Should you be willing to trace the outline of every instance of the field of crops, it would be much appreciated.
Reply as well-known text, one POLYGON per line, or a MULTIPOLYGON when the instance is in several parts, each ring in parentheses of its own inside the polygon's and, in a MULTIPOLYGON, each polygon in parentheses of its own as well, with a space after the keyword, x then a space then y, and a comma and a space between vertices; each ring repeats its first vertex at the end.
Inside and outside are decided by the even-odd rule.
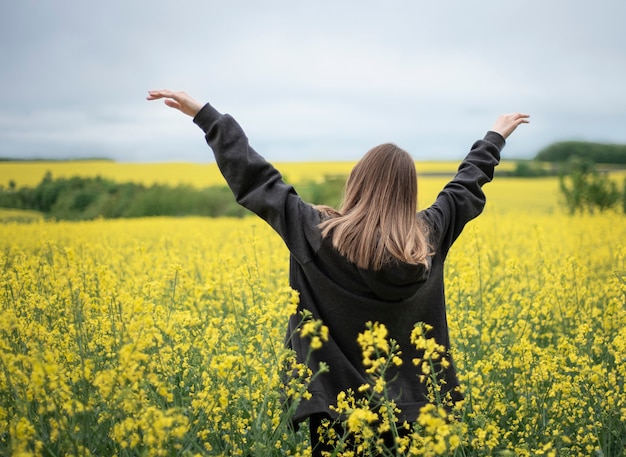
MULTIPOLYGON (((165 218, 63 222, 37 220, 27 223, 6 221, 0 225, 0 455, 170 455, 309 455, 307 430, 289 425, 293 402, 305 395, 309 372, 295 364, 283 346, 286 321, 298 300, 287 284, 287 253, 279 238, 259 219, 165 218), (286 388, 280 375, 294 372, 286 388)), ((451 339, 467 401, 453 412, 459 420, 450 421, 446 409, 431 407, 399 442, 401 455, 508 456, 624 456, 626 439, 626 217, 620 213, 568 216, 559 206, 556 179, 500 179, 488 185, 488 209, 469 225, 450 253, 446 273, 451 339)), ((389 417, 366 403, 351 403, 349 393, 337 402, 365 455, 376 447, 376 437, 389 425, 389 417)), ((393 360, 393 345, 383 345, 384 331, 363 328, 364 351, 374 349, 383 360, 393 360)), ((421 180, 421 205, 430 203, 446 178, 428 177, 421 180)), ((310 321, 299 337, 324 341, 323 323, 310 321)), ((427 339, 417 337, 415 342, 429 348, 427 339)), ((372 378, 372 386, 384 386, 384 382, 372 378)))

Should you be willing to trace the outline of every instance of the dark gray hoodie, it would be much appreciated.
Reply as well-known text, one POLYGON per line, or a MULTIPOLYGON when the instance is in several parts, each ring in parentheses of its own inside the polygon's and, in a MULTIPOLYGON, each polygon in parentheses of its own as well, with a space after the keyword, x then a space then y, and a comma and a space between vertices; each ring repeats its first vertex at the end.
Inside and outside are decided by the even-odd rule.
MULTIPOLYGON (((357 390, 359 386, 369 382, 357 336, 365 330, 367 322, 379 322, 387 327, 390 337, 397 341, 402 352, 402 364, 388 374, 395 379, 386 386, 401 411, 400 420, 415 421, 421 407, 427 402, 425 385, 419 381, 420 370, 411 361, 422 354, 410 343, 410 335, 417 322, 429 323, 433 328, 429 335, 448 350, 450 346, 444 291, 444 261, 451 246, 461 232, 466 223, 480 214, 485 204, 485 195, 480 187, 491 180, 505 142, 503 136, 491 131, 475 143, 459 167, 456 175, 442 190, 433 205, 417 214, 430 228, 430 242, 435 251, 429 267, 405 264, 401 262, 379 271, 364 270, 351 263, 336 250, 328 239, 323 239, 318 225, 321 221, 320 212, 300 198, 292 186, 286 184, 277 170, 251 148, 244 132, 231 116, 219 112, 207 103, 193 120, 205 133, 206 140, 214 152, 218 166, 239 203, 265 220, 283 239, 290 252, 290 285, 300 293, 300 309, 308 309, 316 319, 322 319, 329 329, 329 341, 313 352, 310 367, 316 372, 319 362, 325 362, 331 370, 317 377, 308 388, 313 397, 299 405, 294 420, 301 420, 315 413, 335 414, 328 406, 336 404, 337 393, 350 389, 357 390)), ((302 362, 309 352, 308 339, 298 337, 295 330, 302 317, 295 315, 290 318, 287 335, 297 335, 287 340, 302 362)), ((454 366, 450 364, 449 368, 442 371, 443 393, 450 392, 455 400, 462 398, 457 391, 458 382, 454 366)))

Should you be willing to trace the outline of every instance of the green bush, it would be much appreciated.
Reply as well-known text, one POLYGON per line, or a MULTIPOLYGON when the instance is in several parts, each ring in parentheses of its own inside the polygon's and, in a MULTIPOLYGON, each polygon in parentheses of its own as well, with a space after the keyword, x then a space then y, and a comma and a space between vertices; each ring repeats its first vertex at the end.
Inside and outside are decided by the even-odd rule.
POLYGON ((316 205, 327 205, 333 207, 338 207, 342 199, 346 180, 346 176, 340 175, 326 175, 321 183, 311 181, 303 183, 298 186, 298 192, 302 197, 306 201, 316 205))
POLYGON ((571 215, 578 211, 583 212, 587 211, 593 213, 596 209, 602 211, 613 208, 619 203, 620 197, 620 193, 615 182, 610 179, 607 174, 598 172, 593 162, 588 159, 582 159, 579 157, 575 156, 570 158, 563 168, 560 178, 560 188, 565 198, 565 202, 571 215))

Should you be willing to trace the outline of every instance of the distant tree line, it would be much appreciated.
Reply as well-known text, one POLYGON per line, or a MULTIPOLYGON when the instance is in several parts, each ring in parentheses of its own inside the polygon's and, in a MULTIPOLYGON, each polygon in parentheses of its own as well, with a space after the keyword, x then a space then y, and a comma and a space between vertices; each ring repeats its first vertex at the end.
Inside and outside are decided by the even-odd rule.
POLYGON ((614 166, 626 165, 626 145, 609 144, 575 141, 566 141, 554 143, 539 151, 533 159, 516 161, 515 169, 503 171, 495 170, 499 176, 520 177, 534 177, 557 176, 561 175, 565 169, 572 169, 569 165, 565 165, 570 159, 577 158, 595 164, 600 164, 614 166))
MULTIPOLYGON (((213 186, 202 189, 197 189, 188 185, 169 186, 162 184, 156 184, 149 186, 133 183, 118 183, 101 177, 89 178, 82 177, 54 178, 49 172, 36 187, 17 188, 14 182, 9 183, 9 188, 0 188, 0 207, 39 211, 49 218, 55 218, 59 220, 72 220, 93 219, 98 217, 109 218, 120 218, 158 216, 185 216, 192 215, 214 217, 242 217, 250 212, 237 204, 229 188, 225 186, 213 186)), ((345 178, 338 176, 329 176, 323 183, 309 182, 298 186, 299 193, 308 201, 317 204, 337 205, 341 199, 345 178)))
POLYGON ((612 144, 606 144, 590 142, 573 141, 555 142, 542 150, 536 155, 535 160, 545 162, 565 162, 572 157, 578 157, 595 163, 606 164, 626 164, 626 145, 612 144))

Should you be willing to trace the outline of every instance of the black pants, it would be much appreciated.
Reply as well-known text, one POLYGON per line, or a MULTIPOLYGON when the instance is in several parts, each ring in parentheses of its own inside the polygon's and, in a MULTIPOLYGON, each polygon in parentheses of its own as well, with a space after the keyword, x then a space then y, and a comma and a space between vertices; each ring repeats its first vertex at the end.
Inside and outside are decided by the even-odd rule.
MULTIPOLYGON (((321 425, 323 420, 327 419, 332 422, 332 419, 326 414, 321 413, 317 414, 310 415, 310 437, 312 449, 312 457, 321 457, 323 450, 332 454, 335 445, 328 445, 330 444, 320 442, 319 438, 318 429, 321 425)), ((386 432, 380 436, 384 441, 384 445, 389 449, 393 449, 395 441, 392 432, 386 432)), ((341 425, 341 424, 336 423, 332 425, 338 437, 344 436, 345 431, 341 425)), ((348 437, 348 447, 350 447, 350 437, 348 437)))

